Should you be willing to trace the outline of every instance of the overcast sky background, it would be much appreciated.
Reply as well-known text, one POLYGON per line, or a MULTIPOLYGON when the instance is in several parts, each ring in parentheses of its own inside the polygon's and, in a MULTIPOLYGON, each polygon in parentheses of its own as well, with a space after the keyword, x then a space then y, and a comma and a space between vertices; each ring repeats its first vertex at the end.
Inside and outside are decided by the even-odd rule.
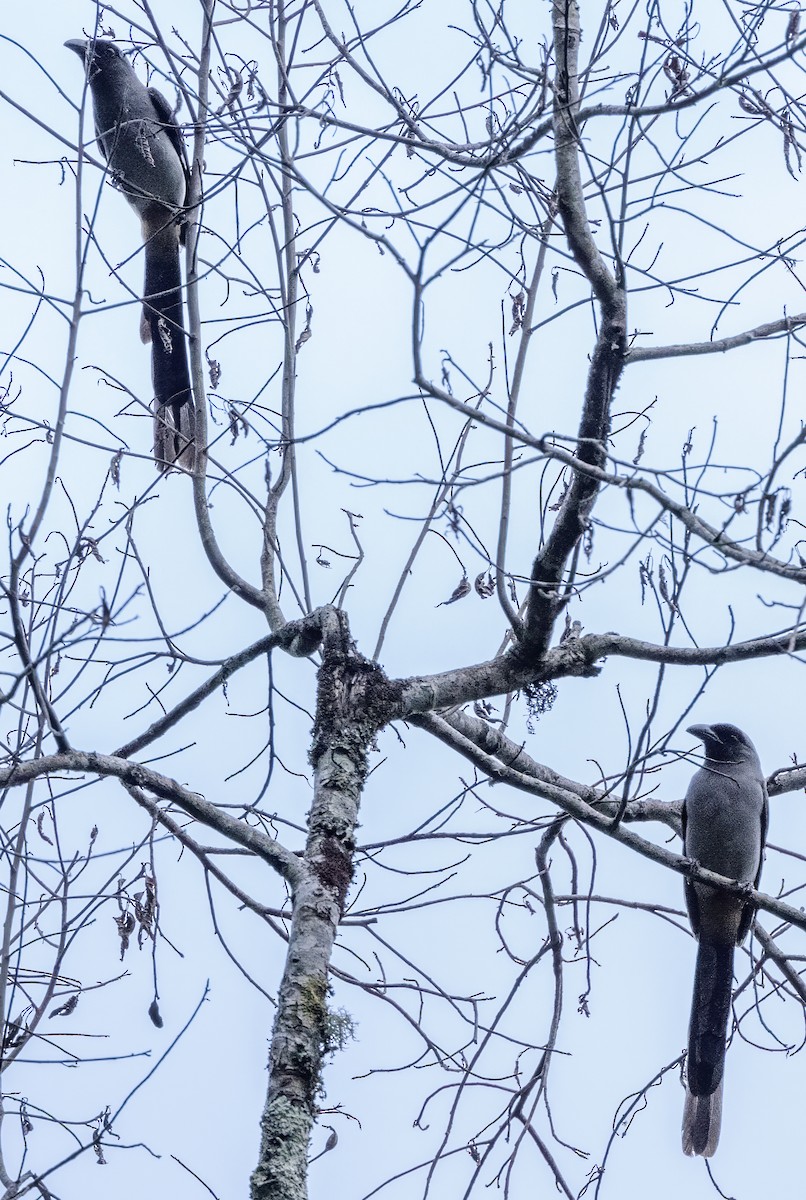
MULTIPOLYGON (((272 1007, 239 973, 214 936, 200 869, 162 841, 157 850, 163 934, 158 950, 162 1031, 147 1020, 152 991, 149 950, 130 949, 122 982, 84 996, 67 1030, 101 1037, 77 1039, 81 1055, 151 1054, 73 1069, 42 1065, 14 1069, 6 1086, 77 1122, 118 1104, 176 1036, 212 980, 209 1000, 156 1075, 130 1102, 114 1131, 132 1151, 109 1149, 105 1168, 84 1156, 52 1181, 60 1197, 158 1194, 193 1200, 205 1191, 168 1156, 177 1155, 222 1198, 242 1196, 255 1159, 272 1007)), ((0 64, 3 88, 48 128, 4 104, 2 140, 0 349, 9 355, 1 382, 24 388, 24 409, 55 414, 67 336, 65 314, 75 286, 75 187, 61 160, 77 140, 81 73, 63 42, 93 28, 95 5, 87 0, 47 0, 5 12, 0 64), (47 299, 30 320, 39 275, 47 299)), ((99 366, 148 400, 149 356, 137 339, 138 306, 93 252, 86 285, 99 310, 82 322, 68 429, 95 445, 66 448, 60 478, 82 520, 98 495, 110 458, 122 441, 140 455, 124 458, 121 486, 92 525, 98 539, 134 499, 153 489, 134 526, 163 620, 188 652, 213 662, 267 632, 260 615, 229 597, 199 630, 190 627, 224 595, 198 544, 187 481, 176 474, 155 482, 147 418, 116 415, 126 401, 100 380, 99 366)), ((647 913, 622 912, 594 941, 589 1017, 574 1012, 586 984, 584 962, 568 968, 566 1013, 550 1091, 556 1134, 589 1154, 583 1166, 559 1147, 556 1156, 578 1187, 603 1158, 619 1104, 681 1053, 686 1037, 695 944, 686 932, 647 913)), ((318 545, 354 552, 342 507, 359 513, 366 560, 349 595, 350 623, 360 651, 371 655, 384 612, 433 492, 432 485, 361 486, 348 471, 389 480, 439 479, 439 458, 422 404, 415 399, 342 425, 300 449, 305 529, 315 604, 332 600, 343 575, 335 553, 329 569, 314 563, 318 545)), ((422 1042, 390 1008, 337 981, 332 1002, 354 1016, 357 1038, 327 1069, 325 1104, 358 1117, 323 1116, 339 1132, 339 1146, 311 1168, 311 1195, 353 1200, 435 1152, 450 1099, 441 1095, 412 1130, 425 1095, 447 1082, 432 1066, 400 1072, 422 1053, 422 1042)), ((410 293, 391 257, 346 229, 327 237, 319 272, 305 275, 314 311, 311 338, 300 357, 298 430, 312 434, 346 411, 411 394, 410 293)), ((645 453, 654 465, 676 469, 690 428, 693 463, 702 462, 718 420, 717 463, 766 462, 778 433, 787 343, 778 341, 720 356, 635 365, 626 374, 615 409, 632 413, 657 398, 645 453)), ((676 276, 723 257, 727 225, 752 248, 803 228, 804 184, 787 173, 775 131, 763 126, 702 166, 703 177, 730 177, 718 195, 696 201, 710 225, 688 219, 686 193, 669 199, 635 261, 676 276)), ((788 1055, 750 1014, 745 1036, 778 1053, 762 1053, 736 1038, 728 1056, 723 1131, 713 1175, 727 1196, 783 1193, 799 1176, 804 1057, 788 1055)), ((623 767, 628 751, 620 700, 636 728, 655 685, 655 668, 613 660, 596 680, 561 682, 555 707, 528 734, 526 710, 518 709, 509 733, 558 772, 593 783, 623 767)), ((444 541, 428 538, 379 658, 391 676, 444 670, 493 655, 505 629, 493 598, 439 607, 462 573, 444 541)), ((258 795, 266 775, 266 756, 246 767, 268 734, 259 712, 269 697, 266 664, 258 660, 160 746, 160 769, 221 804, 247 803, 258 795)), ((497 947, 488 898, 390 916, 382 934, 453 992, 503 996, 515 973, 497 947)), ((460 790, 472 770, 412 728, 383 733, 363 804, 359 839, 371 844, 418 828, 460 790)), ((511 290, 497 266, 484 263, 468 272, 446 273, 428 294, 425 311, 427 371, 438 381, 444 349, 482 387, 491 343, 496 357, 495 401, 504 404, 503 364, 511 290)), ((752 736, 767 771, 786 766, 804 747, 801 663, 781 657, 718 672, 690 719, 734 721, 752 736)), ((612 1151, 600 1196, 712 1196, 705 1165, 683 1158, 678 1142, 684 1092, 671 1071, 612 1151)), ((261 392, 279 408, 280 327, 253 319, 266 306, 211 277, 201 286, 206 345, 223 366, 219 395, 243 401, 261 392)), ((574 431, 592 337, 591 310, 584 305, 534 338, 521 417, 533 433, 574 431)), ((458 0, 425 7, 376 43, 386 71, 406 95, 430 96, 467 54, 466 40, 448 26, 467 22, 467 6, 458 0)), ((279 766, 263 806, 302 828, 310 796, 306 752, 313 705, 313 666, 275 659, 279 766)), ((798 605, 800 594, 784 584, 702 572, 689 591, 686 618, 700 645, 728 638, 731 606, 738 639, 783 627, 792 615, 770 616, 770 600, 798 605)), ((701 285, 714 300, 635 292, 629 323, 647 344, 708 339, 720 306, 747 267, 701 285)), ((99 855, 144 838, 149 820, 110 782, 61 802, 64 835, 79 848, 97 823, 99 855)), ((640 602, 640 551, 616 581, 588 589, 569 611, 590 632, 612 629, 657 641, 662 636, 654 601, 640 602)), ((110 751, 156 718, 143 679, 122 679, 67 723, 75 745, 110 751)), ((392 869, 434 871, 471 851, 433 840, 358 866, 355 911, 416 893, 435 877, 395 875, 392 869)), ((683 908, 680 879, 599 838, 594 892, 683 908)), ((439 895, 463 895, 534 877, 534 833, 477 847, 439 895)), ((781 265, 763 274, 719 320, 719 337, 805 308, 799 277, 781 265)), ((283 946, 226 898, 215 909, 233 951, 268 993, 277 991, 283 946)), ((232 489, 212 492, 212 519, 236 568, 259 583, 260 526, 232 489)), ((0 493, 17 521, 39 495, 48 447, 13 454, 21 437, 6 426, 0 446, 0 493)), ((119 974, 117 939, 109 906, 78 941, 68 971, 87 984, 119 974)), ((101 190, 96 236, 109 263, 118 265, 138 246, 136 221, 109 186, 101 190)), ((526 981, 506 1024, 539 1042, 549 1023, 552 976, 547 962, 526 981)), ((536 472, 518 474, 509 566, 528 572, 538 516, 536 472)), ((117 533, 99 544, 106 563, 90 561, 71 600, 81 609, 111 593, 121 556, 117 533)), ((206 207, 202 257, 214 262, 235 237, 231 187, 206 207)), ((401 980, 412 974, 363 930, 347 932, 334 965, 360 975, 376 950, 401 980)), ((769 841, 806 852, 802 797, 774 799, 769 841)), ((499 487, 496 483, 463 492, 464 514, 494 551, 499 487)), ((179 49, 172 28, 197 46, 201 16, 193 0, 154 0, 169 45, 179 49)), ((702 672, 672 669, 656 725, 671 726, 701 684, 702 672)), ((482 784, 478 796, 517 822, 550 811, 532 798, 482 784)), ((506 918, 513 946, 527 959, 544 938, 543 918, 519 908, 506 918)), ((432 1196, 461 1196, 472 1165, 465 1151, 446 1161, 432 1185, 432 1196)), ((282 905, 283 889, 265 866, 244 863, 237 878, 270 905, 282 905)), ((511 1184, 517 1200, 553 1186, 534 1156, 523 1155, 511 1184)), ((265 282, 273 266, 265 227, 244 234, 240 253, 265 282)), ((783 444, 800 428, 803 362, 793 350, 783 444)), ((663 799, 680 798, 693 766, 670 757, 654 781, 663 799)), ((773 1030, 785 1045, 800 1045, 804 1014, 774 1002, 773 1030)), ((454 819, 455 829, 506 829, 471 796, 454 819)), ((544 37, 549 6, 511 5, 513 27, 544 37)), ((121 615, 121 636, 154 636, 148 609, 135 604, 121 615)), ((771 849, 761 887, 772 893, 798 872, 771 849)), ((350 119, 371 122, 381 117, 344 73, 350 119)), ((162 699, 173 703, 212 669, 178 670, 162 699)), ((29 1144, 38 1170, 45 1138, 66 1154, 71 1141, 37 1123, 29 1144)), ((558 307, 582 294, 566 260, 556 264, 558 307)), ((493 461, 501 454, 496 438, 477 430, 466 461, 493 461)), ((461 417, 430 405, 430 417, 449 447, 461 429, 461 417)), ((380 1191, 389 1200, 421 1196, 422 1172, 380 1191)), ((597 530, 593 567, 629 543, 597 530)), ((454 1141, 477 1128, 487 1097, 462 1111, 454 1141)), ((727 100, 709 128, 735 132, 742 113, 727 100)), ((607 496, 598 517, 626 525, 626 499, 607 496)), ((238 45, 272 79, 268 43, 238 45)), ((708 480, 729 493, 747 478, 727 466, 708 480)), ((256 440, 230 448, 224 424, 220 456, 260 455, 256 440)), ((231 151, 211 145, 207 173, 231 169, 231 151)), ((87 167, 82 212, 95 204, 101 173, 87 167)), ((486 564, 465 541, 456 546, 472 579, 486 564)), ((70 528, 70 503, 57 492, 51 524, 70 528)), ((423 172, 398 150, 393 165, 403 183, 423 172)), ((716 45, 734 5, 724 5, 705 34, 716 45)), ((639 423, 616 443, 624 460, 637 452, 639 423)), ((633 41, 613 52, 619 69, 638 60, 633 41)), ((136 296, 142 268, 137 255, 123 270, 136 296)), ((591 855, 580 835, 573 840, 587 884, 591 855)), ((245 185, 238 196, 244 230, 253 200, 245 185)), ((551 163, 534 158, 529 168, 551 183, 551 163)), ((393 6, 358 3, 360 21, 393 6)), ((304 835, 280 825, 280 837, 297 849, 304 835)), ((152 688, 167 681, 164 662, 146 676, 152 688)), ((640 832, 678 850, 663 827, 640 832)), ((414 254, 399 221, 388 235, 414 254)), ((546 285, 537 317, 556 310, 546 285)), ((615 913, 605 904, 590 921, 594 929, 615 913)), ((129 566, 119 598, 140 582, 129 566)), ((433 269, 455 248, 437 243, 433 269)), ((631 246, 641 241, 642 217, 636 211, 631 246)), ((453 367, 455 393, 472 392, 453 367)), ((259 492, 262 462, 246 477, 259 492)), ((600 17, 582 5, 586 30, 600 17)), ((692 748, 682 731, 672 749, 692 748)), ((616 127, 592 151, 602 155, 616 127)), ((120 39, 126 22, 109 17, 120 39)))

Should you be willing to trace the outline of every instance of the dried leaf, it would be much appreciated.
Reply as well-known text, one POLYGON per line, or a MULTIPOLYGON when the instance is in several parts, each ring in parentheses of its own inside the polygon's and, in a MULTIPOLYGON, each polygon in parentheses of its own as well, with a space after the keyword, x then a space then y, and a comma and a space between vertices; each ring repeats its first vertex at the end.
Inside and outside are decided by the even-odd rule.
POLYGON ((763 501, 764 523, 766 530, 771 530, 774 518, 777 500, 777 493, 767 494, 763 501))
POLYGON ((672 90, 668 99, 673 100, 691 93, 689 81, 690 76, 688 71, 677 55, 671 54, 664 63, 664 72, 672 84, 672 90))
POLYGON ((101 1140, 102 1134, 111 1130, 111 1120, 110 1122, 111 1111, 108 1105, 99 1115, 96 1119, 98 1126, 94 1131, 92 1139, 98 1165, 106 1165, 106 1161, 104 1157, 101 1140))
POLYGON ((512 324, 509 330, 509 336, 513 336, 516 331, 522 327, 525 308, 525 294, 521 289, 512 299, 511 314, 512 312, 512 324))
POLYGON ((481 572, 476 578, 474 582, 474 587, 477 594, 483 599, 491 597, 495 591, 495 582, 490 571, 486 572, 481 572))
POLYGON ((305 343, 312 337, 311 324, 313 313, 313 308, 309 303, 306 307, 306 323, 305 327, 297 339, 294 349, 298 352, 305 343))
POLYGON ((229 71, 230 81, 230 86, 229 91, 222 105, 217 111, 217 115, 221 115, 227 110, 232 111, 243 89, 244 84, 242 75, 234 69, 229 71))
POLYGON ((658 587, 661 596, 673 612, 677 612, 677 606, 670 592, 666 572, 663 563, 660 563, 658 571, 658 587))
POLYGON ((778 536, 782 535, 786 528, 792 507, 791 497, 787 495, 783 500, 779 511, 778 524, 778 536))
POLYGON ((746 93, 743 92, 739 94, 738 101, 740 108, 745 112, 751 115, 762 115, 762 110, 748 97, 746 93))
POLYGON ((795 8, 790 12, 786 34, 786 42, 788 46, 796 39, 800 25, 800 8, 795 8))
POLYGON ((793 179, 797 179, 796 171, 793 167, 789 151, 794 151, 798 173, 802 166, 802 157, 796 134, 795 133, 790 113, 786 110, 781 117, 781 126, 784 137, 784 155, 786 168, 793 179))
POLYGON ((71 1015, 77 1006, 80 997, 80 993, 76 992, 67 999, 64 1003, 53 1010, 49 1015, 50 1020, 58 1016, 67 1016, 71 1015))
POLYGON ((14 1048, 25 1041, 25 1030, 17 1021, 11 1020, 5 1023, 3 1035, 2 1044, 3 1050, 14 1048))
POLYGON ((43 831, 43 824, 44 820, 47 815, 47 810, 41 809, 38 815, 36 823, 39 834, 43 841, 52 846, 54 844, 51 838, 43 831))
POLYGON ((156 892, 156 885, 154 877, 144 872, 143 877, 146 891, 136 893, 133 898, 134 908, 134 914, 139 925, 138 934, 138 943, 141 947, 146 937, 153 940, 157 909, 156 892))
POLYGON ((639 563, 639 574, 641 586, 641 601, 642 607, 645 602, 647 589, 652 587, 652 568, 651 559, 649 556, 646 561, 639 563))
POLYGON ((130 912, 126 912, 114 918, 117 927, 121 945, 120 950, 120 959, 123 960, 124 956, 130 945, 130 938, 136 926, 135 916, 130 912))
POLYGON ((210 385, 210 390, 216 390, 221 380, 222 370, 219 360, 212 358, 207 350, 206 355, 207 360, 210 385))
POLYGON ((449 598, 439 603, 436 607, 452 604, 460 600, 469 594, 471 590, 471 586, 467 575, 464 575, 460 582, 454 590, 449 598))
POLYGON ((637 451, 632 461, 634 465, 638 465, 644 454, 647 431, 643 430, 640 435, 637 451))
POLYGON ((250 433, 250 426, 248 422, 233 404, 227 403, 227 413, 231 438, 231 445, 234 445, 236 441, 242 433, 245 438, 250 433))

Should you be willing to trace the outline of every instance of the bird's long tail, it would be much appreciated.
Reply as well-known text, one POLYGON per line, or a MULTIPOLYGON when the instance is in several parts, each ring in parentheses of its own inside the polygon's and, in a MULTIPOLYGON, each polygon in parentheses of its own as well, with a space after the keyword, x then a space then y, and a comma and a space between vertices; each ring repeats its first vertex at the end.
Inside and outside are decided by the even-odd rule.
POLYGON ((184 328, 179 242, 175 225, 170 224, 147 239, 145 246, 145 277, 141 331, 142 340, 152 344, 152 376, 154 392, 154 454, 158 466, 162 471, 174 464, 192 471, 195 460, 195 417, 188 365, 187 344, 184 328))
POLYGON ((683 1118, 682 1141, 684 1153, 710 1157, 715 1151, 718 1143, 721 1121, 723 1072, 726 1046, 725 1042, 732 992, 734 945, 700 941, 697 956, 689 1031, 687 1067, 687 1092, 683 1118))

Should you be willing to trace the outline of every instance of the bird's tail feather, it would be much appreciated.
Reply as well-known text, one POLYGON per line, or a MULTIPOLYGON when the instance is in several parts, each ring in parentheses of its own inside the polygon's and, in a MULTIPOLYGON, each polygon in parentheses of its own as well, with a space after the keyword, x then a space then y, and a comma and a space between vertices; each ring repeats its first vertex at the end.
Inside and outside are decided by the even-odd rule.
POLYGON ((192 402, 177 406, 173 404, 161 405, 155 399, 154 408, 154 457, 159 469, 164 471, 173 466, 192 472, 196 464, 195 421, 195 411, 192 402))
POLYGON ((161 470, 175 464, 192 471, 195 460, 194 438, 195 422, 184 327, 179 243, 176 226, 168 225, 148 239, 145 246, 145 276, 141 336, 152 344, 152 374, 155 402, 155 458, 161 470))
POLYGON ((689 1033, 687 1072, 689 1089, 695 1095, 709 1095, 714 1092, 723 1075, 725 1052, 725 1041, 732 991, 734 944, 715 944, 702 939, 699 944, 695 972, 689 1033))
POLYGON ((711 1158, 717 1148, 721 1125, 723 1084, 721 1080, 715 1091, 709 1095, 698 1096, 686 1091, 682 1129, 682 1149, 688 1155, 700 1155, 711 1158))
POLYGON ((689 1030, 687 1069, 687 1093, 683 1123, 683 1149, 688 1154, 713 1155, 717 1145, 721 1120, 722 1084, 726 1046, 725 1042, 732 992, 734 945, 701 940, 698 947, 689 1030))

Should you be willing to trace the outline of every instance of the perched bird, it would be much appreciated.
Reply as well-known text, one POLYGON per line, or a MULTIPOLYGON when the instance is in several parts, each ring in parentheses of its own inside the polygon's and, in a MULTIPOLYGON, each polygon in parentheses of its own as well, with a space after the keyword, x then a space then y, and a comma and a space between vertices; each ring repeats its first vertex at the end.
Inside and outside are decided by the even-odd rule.
POLYGON ((113 179, 140 218, 145 255, 145 276, 140 336, 152 345, 152 374, 154 393, 154 455, 161 470, 175 464, 192 470, 195 458, 194 445, 195 419, 184 330, 180 246, 183 239, 182 212, 187 198, 188 176, 181 135, 168 102, 156 88, 145 88, 120 50, 110 41, 75 39, 64 44, 82 58, 92 96, 97 141, 113 179))
MULTIPOLYGON (((734 949, 748 933, 755 911, 745 897, 689 880, 684 887, 691 925, 699 943, 696 963, 689 1032, 687 1067, 687 1088, 682 1127, 683 1152, 710 1157, 716 1151, 720 1131, 726 1036, 732 996, 734 949)), ((758 754, 749 738, 732 724, 692 725, 687 731, 704 743, 705 761, 690 782, 683 806, 684 854, 702 866, 732 880, 758 886, 768 823, 767 792, 758 754)))

